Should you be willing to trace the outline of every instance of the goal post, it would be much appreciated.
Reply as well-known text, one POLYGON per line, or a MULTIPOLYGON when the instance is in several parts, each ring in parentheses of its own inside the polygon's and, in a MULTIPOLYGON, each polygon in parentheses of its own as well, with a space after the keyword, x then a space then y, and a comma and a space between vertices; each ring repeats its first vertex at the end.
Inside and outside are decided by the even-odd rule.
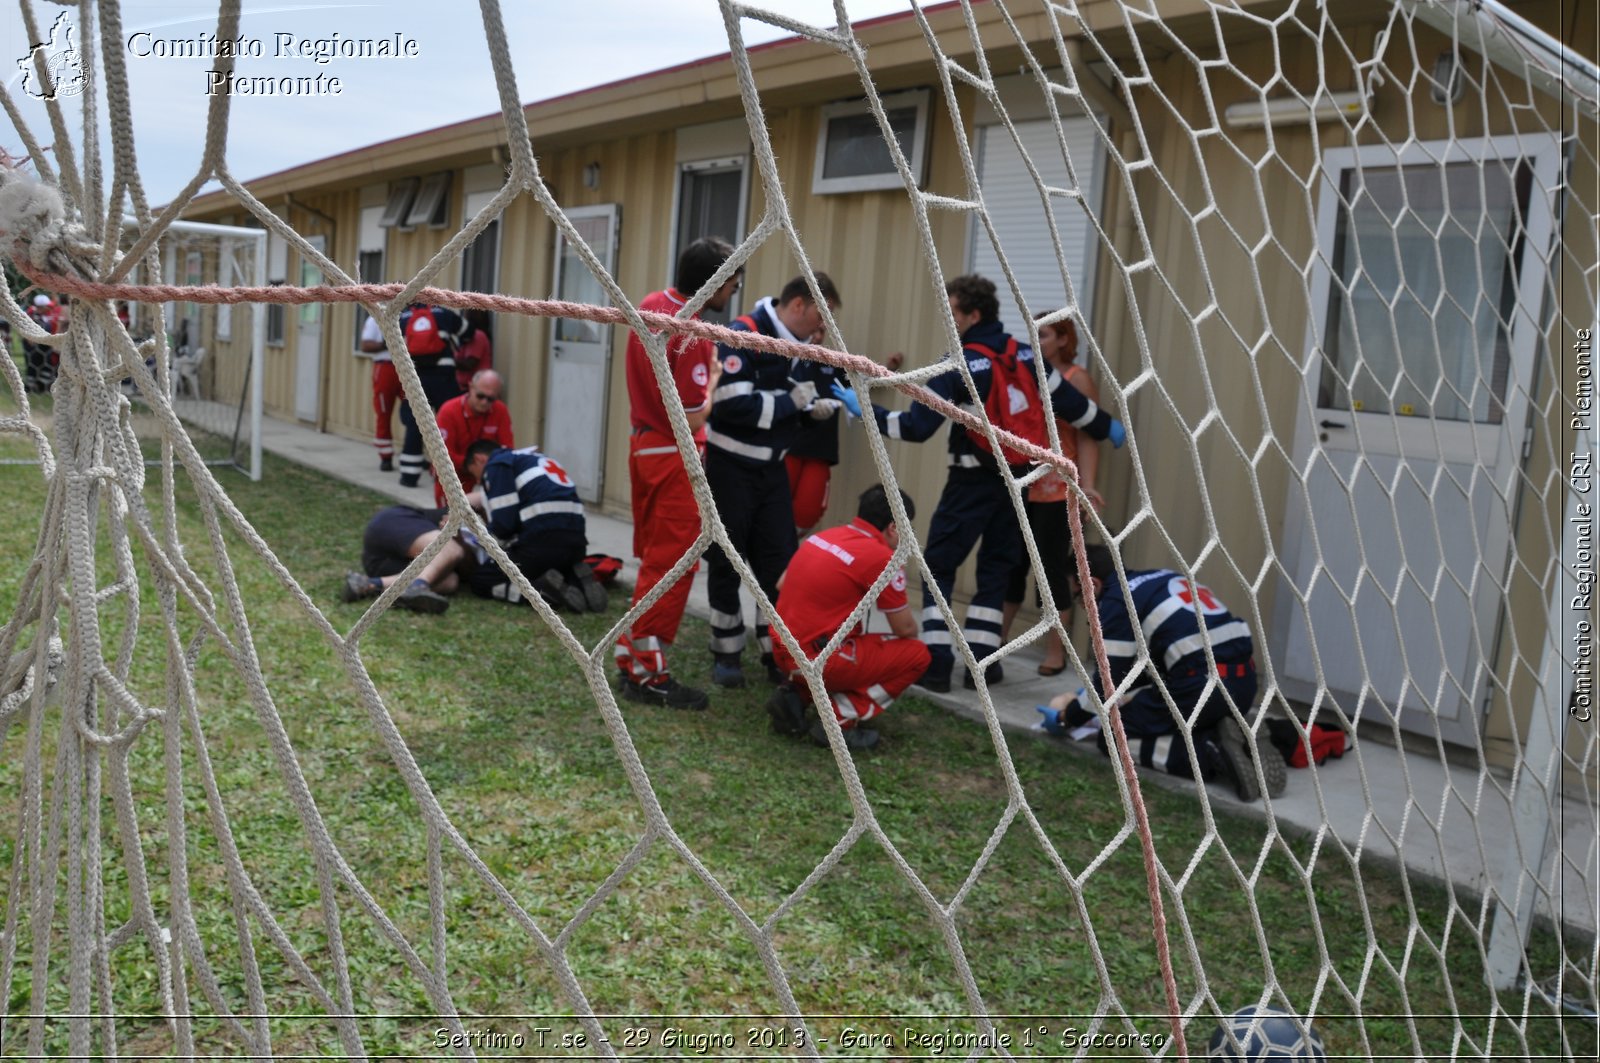
MULTIPOLYGON (((261 478, 262 374, 270 307, 257 302, 205 306, 189 301, 162 304, 158 319, 170 342, 170 398, 180 419, 200 432, 200 447, 208 462, 232 465, 254 480, 261 478)), ((167 284, 263 287, 267 282, 266 229, 179 220, 169 226, 159 248, 167 284)), ((129 220, 124 226, 136 237, 136 225, 129 220)))
MULTIPOLYGON (((258 302, 233 305, 182 301, 156 304, 118 303, 118 316, 132 341, 140 346, 146 370, 157 380, 157 350, 165 351, 167 391, 162 397, 180 421, 192 429, 192 439, 202 460, 211 465, 236 468, 253 480, 261 479, 263 399, 262 371, 268 319, 273 309, 258 302)), ((151 277, 143 262, 129 271, 132 278, 156 284, 231 287, 265 284, 265 229, 179 220, 169 225, 157 248, 160 275, 151 277)), ((161 432, 150 410, 151 397, 138 388, 133 375, 122 378, 119 390, 133 405, 129 425, 146 448, 147 463, 160 463, 153 449, 161 432)), ((124 219, 124 246, 136 239, 138 222, 124 219)), ((37 457, 0 456, 0 464, 35 464, 37 457)), ((72 309, 68 304, 58 320, 58 331, 69 327, 72 309)))

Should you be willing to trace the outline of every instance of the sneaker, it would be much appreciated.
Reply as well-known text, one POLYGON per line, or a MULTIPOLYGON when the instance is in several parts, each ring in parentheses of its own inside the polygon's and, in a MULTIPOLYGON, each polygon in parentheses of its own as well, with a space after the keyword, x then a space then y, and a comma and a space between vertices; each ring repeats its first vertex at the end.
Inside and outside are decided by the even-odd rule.
POLYGON ((709 699, 704 691, 684 685, 669 676, 653 684, 640 684, 624 678, 621 682, 621 693, 625 700, 672 709, 703 710, 708 707, 709 699))
POLYGON ((808 731, 806 720, 808 704, 798 691, 786 684, 775 689, 769 698, 766 706, 774 733, 794 737, 805 735, 808 731))
POLYGON ((397 607, 428 614, 441 614, 448 609, 449 599, 433 591, 423 579, 416 579, 411 582, 396 600, 397 607))
POLYGON ((1233 718, 1226 718, 1214 731, 1214 752, 1224 775, 1232 782, 1240 801, 1254 801, 1261 797, 1261 781, 1265 780, 1268 796, 1281 797, 1286 787, 1287 773, 1282 756, 1275 748, 1257 742, 1253 734, 1245 732, 1233 718), (1257 778, 1256 764, 1261 768, 1261 780, 1257 778))
POLYGON ((718 659, 714 660, 712 672, 712 680, 715 685, 727 689, 740 689, 746 687, 746 679, 740 660, 736 657, 726 659, 718 659))
MULTIPOLYGON (((876 748, 880 742, 880 734, 874 729, 857 726, 842 730, 845 747, 851 751, 869 751, 876 748)), ((812 722, 809 728, 809 736, 814 745, 825 748, 829 745, 826 731, 818 718, 812 722)))
MULTIPOLYGON (((1000 684, 1004 681, 1004 672, 1001 665, 997 664, 987 667, 985 675, 987 685, 991 687, 1000 684)), ((967 690, 977 690, 977 684, 973 675, 969 672, 964 675, 963 684, 967 690)))
POLYGON ((609 605, 608 595, 605 588, 594 575, 592 569, 586 563, 580 562, 572 569, 576 584, 585 597, 585 604, 589 613, 604 613, 609 605))
POLYGON ((395 469, 391 458, 385 457, 380 459, 380 472, 391 472, 395 469))
POLYGON ((1266 787, 1266 792, 1269 797, 1276 798, 1283 796, 1286 790, 1288 773, 1286 763, 1280 752, 1268 742, 1253 741, 1266 787))
POLYGON ((347 573, 340 593, 341 601, 351 603, 364 599, 378 596, 383 589, 380 581, 375 581, 363 573, 352 571, 347 573))
POLYGON ((917 685, 930 692, 937 693, 949 693, 951 689, 951 680, 949 674, 941 676, 928 673, 918 680, 917 685))
POLYGON ((402 472, 398 482, 401 487, 413 488, 419 486, 420 482, 420 475, 409 475, 402 472))
POLYGON ((587 611, 587 597, 583 589, 557 569, 550 569, 533 581, 534 588, 548 601, 557 606, 562 606, 575 613, 583 613, 587 611))

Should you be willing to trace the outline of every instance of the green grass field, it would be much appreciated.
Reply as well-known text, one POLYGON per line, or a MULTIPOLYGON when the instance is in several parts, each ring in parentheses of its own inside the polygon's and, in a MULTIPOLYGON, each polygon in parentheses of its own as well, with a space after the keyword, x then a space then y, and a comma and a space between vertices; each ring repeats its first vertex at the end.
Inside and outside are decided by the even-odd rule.
MULTIPOLYGON (((1017 737, 997 751, 984 729, 908 697, 884 719, 885 750, 854 760, 876 823, 941 906, 962 897, 953 917, 985 1006, 1020 1056, 1073 1055, 1063 1033, 1108 1011, 1135 1015, 1132 1029, 1159 1039, 1168 1029, 1137 840, 1109 764, 1066 754, 1049 742, 1017 737), (1002 762, 1071 875, 1069 883, 1020 815, 996 842, 1009 795, 1002 762), (986 845, 994 848, 982 873, 969 882, 986 845)), ((564 929, 638 843, 647 824, 582 673, 533 611, 461 596, 442 617, 390 612, 362 640, 362 659, 434 794, 518 903, 552 938, 564 929)), ((1376 868, 1356 870, 1330 845, 1273 837, 1264 826, 1222 817, 1211 836, 1193 795, 1144 788, 1160 856, 1178 884, 1165 895, 1181 1000, 1207 989, 1228 1009, 1253 1003, 1275 978, 1301 1010, 1312 1008, 1333 1055, 1448 1056, 1459 1017, 1485 1012, 1477 931, 1446 896, 1376 868)), ((660 841, 565 940, 568 961, 619 1053, 764 1057, 795 1055, 758 951, 712 889, 660 841), (732 1034, 733 1047, 693 1040, 694 1033, 732 1034), (662 1047, 668 1030, 685 1030, 689 1045, 662 1047)), ((731 897, 759 925, 799 887, 846 833, 856 812, 830 752, 769 734, 763 704, 767 688, 720 694, 705 714, 622 707, 649 784, 679 834, 731 897)), ((223 534, 248 612, 254 644, 295 755, 336 844, 425 962, 436 962, 428 942, 428 833, 338 654, 267 567, 232 529, 223 534)), ((904 1026, 929 1034, 975 1030, 950 950, 922 898, 875 839, 865 836, 778 921, 773 938, 810 1031, 829 1055, 930 1055, 930 1046, 907 1048, 904 1026), (844 1028, 893 1036, 888 1043, 843 1046, 844 1028)), ((335 979, 313 860, 273 752, 243 681, 215 640, 200 640, 196 668, 199 722, 244 865, 313 971, 330 987, 335 979)), ((448 946, 444 957, 456 1005, 472 1029, 552 1038, 581 1029, 532 940, 455 852, 445 851, 448 946)), ((263 480, 220 474, 235 503, 341 632, 362 616, 335 596, 377 497, 269 458, 263 480)), ((340 909, 356 1010, 370 1051, 412 1058, 436 1052, 434 1009, 415 976, 341 887, 340 909)), ((239 946, 191 732, 179 731, 188 862, 198 926, 229 1007, 247 1011, 239 946)), ((322 1007, 250 921, 267 993, 275 1051, 336 1056, 342 1050, 322 1007)), ((35 467, 0 466, 0 616, 9 618, 38 536, 44 487, 35 467)), ((146 728, 129 759, 156 913, 170 912, 162 720, 146 728)), ((1518 1034, 1505 1019, 1459 1018, 1464 1035, 1495 1056, 1563 1054, 1562 1021, 1539 1014, 1518 1034)), ((147 578, 129 686, 151 705, 167 705, 166 645, 147 578)), ((0 730, 0 868, 13 866, 28 721, 0 730)), ((117 1011, 147 1017, 160 1006, 148 945, 140 938, 111 958, 117 1011)), ((127 871, 108 802, 101 822, 109 923, 128 918, 127 871)), ((215 590, 217 569, 193 491, 180 491, 179 532, 187 558, 215 590)), ((22 908, 17 964, 9 986, 0 986, 12 1015, 29 1012, 33 939, 22 908)), ((122 1049, 160 1057, 174 1050, 166 1027, 153 1019, 124 1019, 122 1049)), ((59 904, 47 1011, 67 1011, 64 905, 59 904)), ((701 621, 688 621, 677 658, 685 680, 704 686, 701 621)), ((230 1057, 241 1047, 216 1019, 197 1022, 200 1051, 230 1057)), ((62 705, 54 704, 40 726, 47 796, 62 705)), ((593 647, 619 614, 571 619, 573 633, 593 647)), ((109 597, 100 608, 103 640, 114 657, 122 603, 109 597)), ((26 1051, 25 1021, 6 1021, 0 1056, 26 1051)), ((1200 1052, 1213 1024, 1205 1006, 1188 1029, 1191 1052, 1200 1052)), ((187 641, 201 629, 192 609, 179 606, 179 627, 187 641)), ((64 1050, 65 1026, 51 1021, 46 1043, 64 1050)), ((192 980, 191 1008, 215 1014, 192 980)), ((1554 963, 1555 938, 1538 941, 1539 956, 1554 963)), ((1575 1024, 1572 1042, 1592 1038, 1592 1025, 1575 1024)), ((592 1054, 592 1048, 553 1050, 556 1056, 592 1054)), ((99 565, 110 576, 103 528, 99 565)))

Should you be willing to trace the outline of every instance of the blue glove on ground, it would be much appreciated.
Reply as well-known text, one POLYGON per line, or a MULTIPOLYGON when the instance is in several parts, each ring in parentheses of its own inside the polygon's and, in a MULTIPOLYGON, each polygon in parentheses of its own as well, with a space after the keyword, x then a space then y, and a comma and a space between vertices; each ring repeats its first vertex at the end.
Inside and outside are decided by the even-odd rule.
POLYGON ((845 386, 836 380, 832 386, 832 395, 842 403, 851 416, 859 418, 863 414, 859 399, 854 390, 845 386))
POLYGON ((1035 710, 1043 716, 1041 727, 1049 734, 1056 736, 1065 736, 1067 731, 1062 719, 1062 711, 1045 705, 1037 705, 1035 710))

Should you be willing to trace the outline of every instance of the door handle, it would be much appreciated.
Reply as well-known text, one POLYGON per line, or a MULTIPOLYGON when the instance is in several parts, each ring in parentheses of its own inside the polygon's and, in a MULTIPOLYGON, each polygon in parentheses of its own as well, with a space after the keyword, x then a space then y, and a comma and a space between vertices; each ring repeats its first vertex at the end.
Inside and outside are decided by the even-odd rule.
POLYGON ((1320 427, 1324 429, 1342 429, 1348 427, 1346 423, 1333 421, 1328 419, 1325 419, 1319 422, 1320 427))

